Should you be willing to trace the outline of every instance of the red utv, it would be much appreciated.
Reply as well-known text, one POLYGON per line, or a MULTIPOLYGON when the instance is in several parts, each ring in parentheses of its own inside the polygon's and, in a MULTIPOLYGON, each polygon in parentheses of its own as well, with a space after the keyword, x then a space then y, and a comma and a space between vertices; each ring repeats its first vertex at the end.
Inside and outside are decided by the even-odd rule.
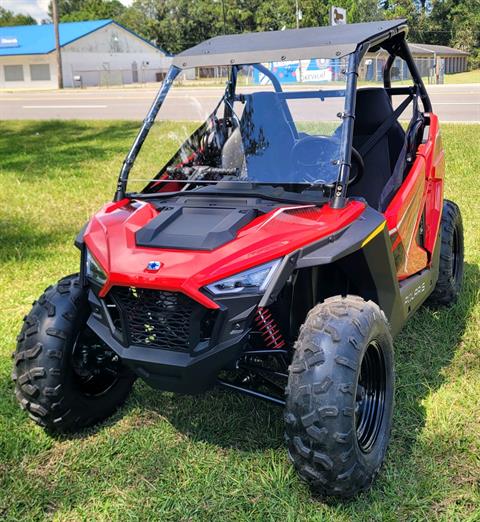
POLYGON ((75 242, 81 253, 80 273, 65 277, 44 292, 26 318, 18 338, 13 375, 19 403, 37 423, 52 431, 76 431, 110 416, 125 400, 137 376, 157 389, 197 394, 217 385, 283 406, 288 453, 300 476, 322 495, 350 496, 370 486, 384 459, 391 427, 394 389, 393 337, 426 299, 433 305, 450 305, 459 293, 463 270, 463 232, 459 207, 443 198, 444 158, 438 120, 406 43, 406 22, 394 21, 216 37, 178 54, 121 169, 115 197, 87 223, 75 242), (196 71, 228 71, 227 88, 204 87, 189 78, 196 71), (358 88, 366 63, 383 79, 383 86, 358 88), (410 78, 409 85, 392 87, 390 73, 393 64, 410 78), (402 126, 397 119, 407 108, 410 112, 408 127, 402 126), (385 53, 382 71, 376 57, 385 53))

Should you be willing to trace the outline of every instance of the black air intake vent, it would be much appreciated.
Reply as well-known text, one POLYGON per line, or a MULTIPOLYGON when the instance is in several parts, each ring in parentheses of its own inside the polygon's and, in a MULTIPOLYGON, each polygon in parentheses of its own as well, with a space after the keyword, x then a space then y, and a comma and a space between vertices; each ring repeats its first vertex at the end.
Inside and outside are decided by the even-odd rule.
POLYGON ((257 210, 250 208, 244 208, 240 209, 232 208, 206 207, 173 206, 162 208, 162 211, 142 228, 136 232, 136 245, 153 248, 166 248, 188 250, 213 250, 236 238, 238 231, 252 221, 257 215, 257 210))
POLYGON ((110 314, 116 326, 122 334, 127 344, 132 345, 178 351, 187 352, 194 348, 201 342, 208 343, 214 323, 216 312, 203 307, 198 303, 181 293, 128 287, 115 287, 108 293, 108 298, 117 307, 119 320, 115 320, 115 313, 109 306, 110 314))

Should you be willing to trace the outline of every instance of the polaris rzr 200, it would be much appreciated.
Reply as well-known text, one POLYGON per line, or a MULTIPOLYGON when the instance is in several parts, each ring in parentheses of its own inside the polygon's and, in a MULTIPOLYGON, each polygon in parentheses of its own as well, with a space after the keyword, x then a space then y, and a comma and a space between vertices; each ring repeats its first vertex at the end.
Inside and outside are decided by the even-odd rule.
POLYGON ((137 376, 159 390, 198 394, 217 385, 283 406, 288 454, 300 476, 320 495, 350 496, 369 487, 384 461, 391 429, 394 387, 393 339, 411 315, 427 300, 432 305, 450 305, 459 293, 463 270, 463 232, 459 207, 443 198, 444 160, 439 123, 406 42, 404 20, 215 37, 177 55, 123 165, 113 200, 92 217, 75 240, 81 254, 80 270, 45 290, 25 319, 14 356, 17 400, 36 422, 51 431, 75 431, 107 418, 125 401, 137 376), (205 87, 194 75, 229 73, 225 88, 205 87), (404 86, 392 86, 392 69, 410 79, 404 86), (382 87, 368 86, 379 77, 382 87), (409 109, 404 125, 398 120, 409 109))

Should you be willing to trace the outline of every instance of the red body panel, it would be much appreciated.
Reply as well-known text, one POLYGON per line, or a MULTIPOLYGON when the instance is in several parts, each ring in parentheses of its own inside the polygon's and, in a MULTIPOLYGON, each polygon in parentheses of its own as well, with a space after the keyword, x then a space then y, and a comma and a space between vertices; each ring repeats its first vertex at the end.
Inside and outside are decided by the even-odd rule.
POLYGON ((434 249, 440 223, 443 197, 444 155, 437 118, 434 114, 429 114, 430 122, 429 135, 426 143, 420 145, 418 151, 416 159, 402 186, 394 197, 386 210, 385 215, 392 241, 392 249, 396 264, 398 278, 403 279, 416 273, 428 266, 434 249), (419 246, 418 231, 423 212, 425 211, 425 227, 424 244, 419 246))
POLYGON ((418 244, 417 233, 423 209, 425 204, 426 190, 425 159, 418 155, 401 189, 392 200, 385 213, 387 224, 392 236, 392 245, 397 271, 397 276, 401 279, 420 271, 427 266, 428 258, 426 250, 418 244))
MULTIPOLYGON (((358 218, 365 208, 365 203, 351 200, 344 209, 333 209, 327 205, 319 208, 308 205, 278 208, 258 217, 239 231, 234 240, 212 251, 179 250, 137 247, 134 234, 159 214, 155 207, 147 202, 133 202, 125 199, 119 202, 107 204, 90 222, 84 236, 86 245, 107 273, 108 279, 100 295, 104 296, 112 286, 117 285, 180 291, 209 308, 218 308, 216 304, 199 290, 205 285, 285 255, 334 233, 358 218), (159 272, 152 273, 146 269, 148 263, 153 260, 161 262, 159 272)), ((440 223, 443 193, 444 159, 437 117, 431 113, 428 141, 419 147, 417 158, 404 182, 384 213, 392 240, 392 249, 396 262, 398 279, 402 279, 418 272, 428 265, 434 249, 440 223), (418 228, 425 209, 425 237, 423 246, 418 244, 418 228)))
POLYGON ((118 203, 108 204, 91 219, 84 236, 86 245, 107 273, 108 279, 101 293, 103 297, 113 285, 118 285, 181 291, 210 309, 218 305, 199 290, 208 284, 252 267, 281 257, 295 250, 332 234, 358 218, 366 207, 361 201, 350 201, 344 209, 333 209, 327 205, 320 208, 305 206, 299 208, 308 208, 308 212, 291 211, 300 207, 282 207, 258 217, 238 232, 236 239, 212 251, 179 250, 138 247, 135 242, 135 233, 159 213, 150 203, 140 202, 132 203, 125 200, 118 203), (148 261, 159 261, 162 265, 157 273, 146 271, 148 261))
POLYGON ((444 152, 438 120, 434 114, 430 114, 430 132, 428 142, 420 146, 418 153, 424 156, 426 161, 427 186, 426 207, 426 216, 425 247, 430 254, 433 253, 435 246, 440 226, 443 203, 444 180, 445 174, 445 161, 444 152))

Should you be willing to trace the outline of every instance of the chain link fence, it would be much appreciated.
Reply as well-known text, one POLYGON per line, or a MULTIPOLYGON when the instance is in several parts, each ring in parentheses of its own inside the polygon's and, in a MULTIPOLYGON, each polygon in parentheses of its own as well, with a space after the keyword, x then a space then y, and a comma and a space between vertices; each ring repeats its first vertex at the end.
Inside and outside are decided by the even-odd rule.
POLYGON ((133 67, 129 69, 80 69, 72 71, 73 81, 73 86, 78 88, 94 86, 108 87, 113 86, 120 86, 134 84, 142 84, 154 82, 162 82, 166 74, 165 70, 157 68, 147 68, 143 67, 137 68, 133 67))
MULTIPOLYGON (((142 67, 133 67, 129 69, 89 69, 73 71, 73 87, 103 86, 103 87, 160 82, 165 78, 166 71, 158 68, 142 67)), ((346 59, 324 60, 310 60, 317 63, 312 67, 305 65, 298 67, 299 62, 279 63, 277 69, 287 69, 296 64, 300 74, 296 77, 295 82, 316 83, 342 81, 344 77, 344 71, 347 65, 346 59)), ((443 84, 445 75, 448 69, 445 58, 433 56, 429 57, 419 57, 413 58, 425 84, 443 84)), ((215 85, 224 85, 228 78, 228 67, 200 67, 184 72, 178 80, 188 82, 194 80, 196 84, 215 85)), ((359 70, 359 84, 383 83, 383 69, 387 59, 387 55, 381 52, 376 55, 367 55, 363 58, 359 70)), ((411 76, 405 61, 397 57, 391 68, 391 80, 398 83, 411 81, 411 76)), ((248 76, 240 72, 238 81, 246 85, 253 85, 261 83, 254 75, 248 76)))
MULTIPOLYGON (((326 60, 310 60, 317 63, 313 66, 303 66, 298 67, 298 62, 280 63, 274 66, 280 71, 280 79, 282 83, 291 83, 291 80, 287 80, 288 68, 296 68, 299 73, 294 81, 309 83, 335 82, 344 79, 344 71, 347 65, 346 59, 326 60)), ((418 57, 414 59, 417 68, 426 84, 443 84, 446 71, 446 63, 444 58, 436 57, 418 57)), ((359 80, 360 84, 383 83, 383 69, 387 60, 387 55, 383 52, 376 55, 367 55, 363 58, 359 70, 359 80)), ((207 84, 224 84, 228 78, 228 68, 222 67, 204 67, 196 69, 194 73, 191 72, 184 80, 193 80, 207 84)), ((406 62, 397 57, 391 68, 391 77, 392 83, 410 82, 411 78, 406 62)), ((238 81, 248 85, 253 85, 261 83, 256 75, 247 76, 240 72, 238 81)))
MULTIPOLYGON (((445 72, 445 59, 440 57, 433 57, 418 57, 413 59, 417 68, 425 83, 432 84, 443 84, 445 72)), ((383 69, 387 59, 384 53, 374 56, 367 56, 362 60, 359 72, 359 79, 368 82, 383 82, 383 69)), ((411 80, 411 76, 405 61, 397 57, 392 65, 390 73, 392 82, 405 82, 411 80)))

